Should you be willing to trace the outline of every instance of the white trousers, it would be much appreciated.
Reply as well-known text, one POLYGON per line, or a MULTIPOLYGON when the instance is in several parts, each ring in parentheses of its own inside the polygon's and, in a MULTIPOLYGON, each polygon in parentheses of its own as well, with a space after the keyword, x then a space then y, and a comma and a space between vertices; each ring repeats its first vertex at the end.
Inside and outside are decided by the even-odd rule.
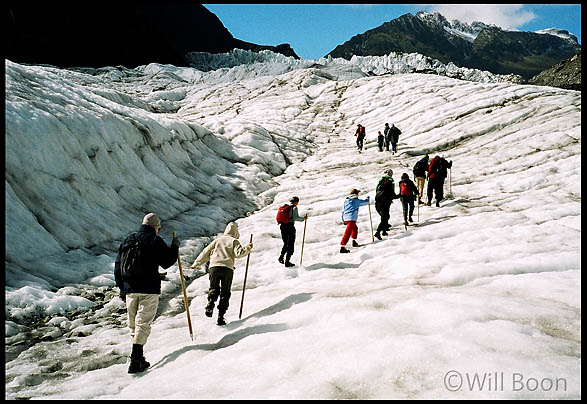
POLYGON ((159 294, 130 293, 126 295, 126 302, 128 317, 128 323, 133 344, 145 345, 150 334, 151 330, 151 324, 156 315, 158 306, 159 294))

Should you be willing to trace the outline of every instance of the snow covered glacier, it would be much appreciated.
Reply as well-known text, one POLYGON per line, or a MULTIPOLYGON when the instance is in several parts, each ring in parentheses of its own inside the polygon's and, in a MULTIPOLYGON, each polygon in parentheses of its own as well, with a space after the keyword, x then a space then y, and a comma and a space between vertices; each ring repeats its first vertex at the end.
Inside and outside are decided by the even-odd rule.
MULTIPOLYGON (((404 59, 422 60, 417 54, 346 60, 293 61, 276 56, 242 63, 243 54, 221 65, 216 57, 199 55, 202 70, 153 64, 137 68, 67 69, 6 63, 6 225, 6 398, 490 398, 580 398, 581 97, 579 92, 516 84, 476 71, 477 82, 438 74, 409 73, 420 69, 404 59), (113 287, 112 267, 118 244, 150 210, 159 213, 163 223, 162 236, 169 242, 173 231, 179 233, 184 271, 207 242, 231 220, 238 220, 242 236, 255 235, 244 320, 235 320, 244 271, 236 270, 227 327, 215 327, 202 314, 208 281, 203 270, 186 272, 197 344, 188 345, 177 265, 170 268, 162 287, 162 305, 144 353, 154 366, 139 380, 125 374, 129 343, 124 311, 113 287), (392 232, 385 240, 371 244, 369 213, 361 211, 359 230, 363 248, 343 257, 337 253, 342 230, 339 211, 351 186, 371 195, 384 168, 393 168, 396 181, 424 154, 443 154, 454 163, 442 208, 419 207, 418 225, 404 232, 399 204, 392 205, 392 232), (281 242, 274 221, 276 207, 295 195, 300 196, 300 213, 310 213, 302 266, 286 270, 275 262, 281 242), (376 133, 388 122, 402 128, 398 155, 376 150, 376 133), (466 383, 468 376, 495 374, 506 375, 501 391, 466 383), (363 154, 356 153, 353 135, 357 122, 367 126, 367 147, 363 154), (210 389, 219 373, 231 389, 210 389), (460 389, 454 389, 452 369, 466 379, 460 389), (194 367, 208 370, 192 377, 194 367), (544 383, 534 390, 533 379, 544 383)), ((298 227, 297 255, 302 232, 298 227)))

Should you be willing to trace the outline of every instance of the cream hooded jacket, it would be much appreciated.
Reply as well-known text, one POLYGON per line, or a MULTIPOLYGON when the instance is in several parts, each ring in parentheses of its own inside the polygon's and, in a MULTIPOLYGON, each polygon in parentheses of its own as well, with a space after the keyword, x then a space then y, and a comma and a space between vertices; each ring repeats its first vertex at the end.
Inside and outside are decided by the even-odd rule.
POLYGON ((225 229, 224 234, 217 238, 205 248, 198 256, 191 267, 196 268, 210 261, 210 267, 218 266, 227 267, 234 271, 234 263, 235 259, 243 257, 250 253, 252 246, 249 244, 243 248, 238 239, 240 236, 237 225, 231 221, 225 229))

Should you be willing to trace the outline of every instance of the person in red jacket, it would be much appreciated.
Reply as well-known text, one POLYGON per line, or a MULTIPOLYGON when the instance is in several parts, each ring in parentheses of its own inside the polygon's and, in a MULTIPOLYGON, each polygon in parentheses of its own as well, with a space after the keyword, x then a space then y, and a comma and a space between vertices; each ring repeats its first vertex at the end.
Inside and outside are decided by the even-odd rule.
POLYGON ((357 131, 356 129, 355 135, 357 138, 356 142, 359 152, 362 152, 364 139, 366 135, 365 128, 365 127, 360 124, 357 125, 357 131))
POLYGON ((400 180, 399 185, 400 192, 399 193, 402 204, 403 210, 404 225, 408 227, 408 220, 411 224, 413 221, 412 217, 414 209, 414 201, 418 195, 418 190, 414 182, 409 179, 409 175, 407 173, 403 173, 400 180))
POLYGON ((436 199, 436 207, 440 207, 440 202, 443 198, 443 188, 445 179, 447 176, 447 169, 452 168, 452 161, 448 161, 440 156, 436 155, 431 161, 429 165, 428 172, 429 179, 427 191, 427 195, 428 199, 427 206, 431 206, 431 202, 433 193, 434 192, 436 199))

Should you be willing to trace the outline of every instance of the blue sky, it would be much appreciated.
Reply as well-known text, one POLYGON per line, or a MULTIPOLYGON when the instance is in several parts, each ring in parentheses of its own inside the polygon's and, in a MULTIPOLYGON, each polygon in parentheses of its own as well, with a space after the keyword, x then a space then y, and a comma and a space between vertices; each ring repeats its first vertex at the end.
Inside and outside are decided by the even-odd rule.
POLYGON ((464 22, 480 21, 508 29, 515 29, 523 31, 534 31, 552 27, 564 29, 576 36, 581 44, 581 4, 492 4, 453 5, 399 4, 203 4, 206 8, 215 14, 234 37, 245 41, 263 45, 276 45, 288 42, 299 56, 306 59, 316 59, 325 55, 355 35, 360 34, 407 13, 415 15, 417 11, 441 12, 448 20, 457 19, 464 22))

